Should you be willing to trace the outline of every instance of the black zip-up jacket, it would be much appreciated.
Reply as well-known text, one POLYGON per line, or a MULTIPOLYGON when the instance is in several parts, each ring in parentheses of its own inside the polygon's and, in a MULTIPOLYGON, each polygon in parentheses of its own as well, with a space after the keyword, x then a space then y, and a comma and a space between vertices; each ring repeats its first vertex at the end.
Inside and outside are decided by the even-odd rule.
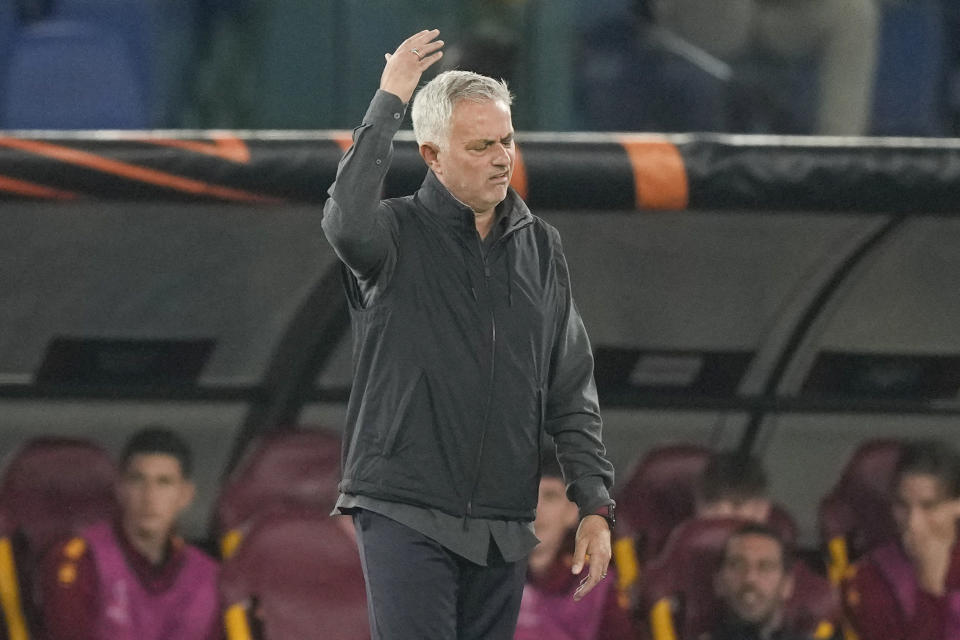
POLYGON ((341 162, 324 211, 323 229, 345 266, 344 279, 352 317, 354 377, 344 438, 342 492, 435 508, 456 516, 533 520, 538 496, 540 439, 544 430, 553 437, 568 485, 568 494, 585 515, 609 503, 614 468, 604 457, 590 343, 570 293, 570 283, 558 231, 533 215, 513 190, 497 210, 507 218, 503 232, 484 255, 472 210, 455 199, 430 171, 414 196, 380 201, 379 196, 392 153, 392 140, 402 121, 404 106, 394 95, 379 90, 354 138, 354 143, 341 162))

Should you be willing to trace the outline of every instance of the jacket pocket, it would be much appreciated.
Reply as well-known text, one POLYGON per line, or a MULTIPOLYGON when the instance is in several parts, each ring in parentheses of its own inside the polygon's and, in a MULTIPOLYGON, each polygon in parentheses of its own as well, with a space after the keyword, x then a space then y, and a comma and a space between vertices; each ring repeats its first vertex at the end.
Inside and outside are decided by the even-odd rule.
POLYGON ((424 375, 423 371, 418 369, 416 373, 404 389, 396 408, 393 419, 385 435, 382 450, 382 455, 388 457, 393 453, 395 446, 406 416, 410 403, 420 384, 423 379, 424 375))

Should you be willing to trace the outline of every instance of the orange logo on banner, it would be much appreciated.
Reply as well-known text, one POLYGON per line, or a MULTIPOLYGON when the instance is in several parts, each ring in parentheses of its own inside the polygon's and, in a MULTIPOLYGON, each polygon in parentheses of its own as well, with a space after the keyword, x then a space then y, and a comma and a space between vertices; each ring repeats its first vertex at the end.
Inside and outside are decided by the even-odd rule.
POLYGON ((333 133, 332 137, 334 141, 345 154, 353 144, 352 133, 348 131, 338 131, 333 133))
POLYGON ((37 198, 48 199, 71 200, 76 199, 80 196, 75 193, 6 176, 0 175, 0 191, 11 193, 21 196, 25 196, 37 198))
POLYGON ((119 161, 114 159, 60 144, 55 144, 37 140, 30 140, 7 137, 0 137, 0 147, 6 147, 54 159, 67 164, 87 168, 134 182, 140 182, 177 191, 226 200, 259 203, 281 203, 282 199, 209 183, 191 178, 119 161))
POLYGON ((626 151, 633 169, 636 195, 636 208, 641 209, 668 210, 683 210, 689 205, 689 191, 687 175, 682 157, 676 145, 664 139, 659 139, 649 136, 622 136, 619 141, 626 151))
POLYGON ((250 152, 245 142, 237 137, 232 136, 213 134, 211 142, 203 141, 195 141, 171 139, 145 138, 138 140, 145 143, 181 148, 203 154, 209 155, 240 164, 247 164, 250 160, 250 152))

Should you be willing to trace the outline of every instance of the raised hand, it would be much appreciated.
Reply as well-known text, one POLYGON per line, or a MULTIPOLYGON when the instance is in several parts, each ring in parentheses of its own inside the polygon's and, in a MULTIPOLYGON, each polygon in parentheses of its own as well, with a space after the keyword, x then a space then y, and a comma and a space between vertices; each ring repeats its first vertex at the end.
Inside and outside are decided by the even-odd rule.
POLYGON ((947 500, 910 518, 907 529, 902 536, 904 549, 913 561, 916 574, 921 586, 928 592, 938 596, 944 594, 947 574, 949 570, 953 548, 957 537, 957 520, 960 515, 960 500, 947 500))
POLYGON ((440 59, 443 55, 442 48, 445 42, 436 39, 439 34, 439 29, 422 31, 409 37, 397 47, 393 54, 385 54, 386 63, 381 77, 380 88, 399 97, 405 103, 409 102, 420 80, 422 73, 440 59))

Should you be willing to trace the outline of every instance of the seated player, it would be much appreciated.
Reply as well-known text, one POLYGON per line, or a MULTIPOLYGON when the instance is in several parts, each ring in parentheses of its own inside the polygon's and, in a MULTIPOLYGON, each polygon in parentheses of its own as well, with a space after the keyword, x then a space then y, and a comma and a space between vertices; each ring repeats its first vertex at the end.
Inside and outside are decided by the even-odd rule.
POLYGON ((530 555, 515 638, 520 640, 628 640, 637 636, 627 613, 618 603, 615 569, 611 566, 605 579, 587 595, 577 600, 577 590, 582 578, 571 573, 573 563, 574 543, 579 521, 578 506, 567 498, 564 481, 554 453, 550 451, 544 455, 535 523, 535 532, 540 542, 530 555))
POLYGON ((718 452, 711 457, 695 486, 695 517, 734 517, 753 522, 766 523, 770 515, 772 504, 768 495, 767 476, 759 460, 753 456, 743 456, 735 452, 718 452))
POLYGON ((714 581, 715 592, 722 604, 722 612, 717 624, 708 636, 709 640, 800 640, 805 637, 787 628, 785 612, 794 587, 792 568, 793 558, 785 543, 774 529, 762 524, 748 524, 734 532, 725 545, 723 559, 714 581))
POLYGON ((217 562, 176 535, 178 517, 191 504, 196 489, 190 479, 192 455, 184 441, 168 429, 150 428, 138 432, 127 442, 121 457, 117 491, 120 513, 117 521, 96 523, 73 538, 57 545, 43 561, 41 579, 43 617, 47 640, 208 640, 222 637, 217 587, 217 562))
POLYGON ((842 583, 844 606, 848 622, 860 640, 952 640, 960 637, 960 551, 957 544, 957 519, 960 514, 960 459, 951 447, 942 442, 923 441, 905 444, 896 469, 893 482, 892 511, 900 538, 870 552, 852 567, 842 583))

